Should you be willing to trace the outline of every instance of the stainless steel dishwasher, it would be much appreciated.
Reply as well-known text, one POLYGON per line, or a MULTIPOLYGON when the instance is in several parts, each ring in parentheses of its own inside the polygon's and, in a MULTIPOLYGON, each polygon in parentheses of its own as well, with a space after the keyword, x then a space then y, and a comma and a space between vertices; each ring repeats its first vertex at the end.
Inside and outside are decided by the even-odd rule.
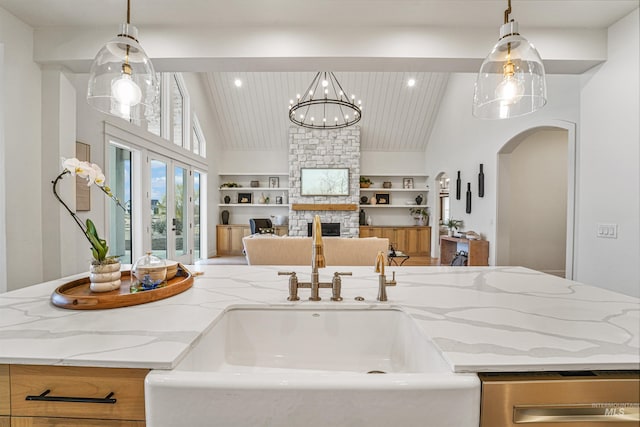
POLYGON ((640 426, 640 371, 581 371, 576 372, 490 373, 479 374, 482 384, 481 427, 508 427, 526 424, 544 427, 571 427, 640 426))

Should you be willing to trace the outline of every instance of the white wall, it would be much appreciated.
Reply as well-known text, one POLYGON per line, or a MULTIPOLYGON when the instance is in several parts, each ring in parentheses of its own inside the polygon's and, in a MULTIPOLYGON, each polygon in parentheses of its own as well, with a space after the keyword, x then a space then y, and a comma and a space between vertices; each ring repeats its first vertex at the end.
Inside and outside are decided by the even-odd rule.
MULTIPOLYGON (((447 90, 427 151, 427 171, 431 177, 442 171, 453 177, 461 169, 463 182, 475 182, 479 162, 485 164, 486 194, 482 200, 474 195, 472 215, 464 213, 464 200, 451 200, 452 216, 465 220, 464 228, 480 232, 490 240, 490 264, 494 263, 495 248, 496 186, 496 155, 502 145, 527 129, 557 124, 566 121, 580 124, 578 133, 576 235, 574 278, 579 281, 635 296, 640 295, 640 276, 638 260, 640 256, 639 205, 639 140, 638 119, 640 115, 638 95, 639 55, 638 14, 637 10, 609 28, 609 57, 607 62, 583 76, 547 76, 548 90, 548 103, 542 110, 524 117, 503 121, 479 121, 470 115, 475 74, 455 74, 451 76, 447 90), (596 239, 596 223, 618 223, 620 236, 616 240, 596 239)), ((430 194, 430 205, 435 206, 434 194, 430 194)))
POLYGON ((2 98, 3 105, 4 169, 1 178, 5 183, 6 259, 7 289, 12 290, 42 281, 42 220, 41 195, 47 179, 42 175, 40 154, 41 140, 41 70, 33 60, 33 29, 14 17, 5 10, 0 7, 0 41, 4 46, 4 65, 2 74, 4 91, 2 98))
POLYGON ((639 8, 635 11, 609 28, 608 37, 608 61, 582 76, 580 106, 581 110, 577 205, 579 218, 577 230, 576 279, 631 295, 640 296, 640 189, 640 170, 639 91, 640 59, 639 8), (618 239, 596 238, 596 230, 599 223, 618 224, 618 239))
POLYGON ((0 43, 0 293, 7 292, 7 286, 6 253, 6 228, 5 211, 6 207, 5 198, 5 165, 4 118, 4 102, 5 98, 4 93, 4 44, 0 43))
MULTIPOLYGON (((509 226, 509 249, 504 265, 519 265, 564 277, 565 267, 567 201, 567 174, 568 132, 559 130, 540 130, 528 136, 520 142, 509 156, 509 175, 499 174, 509 180, 510 192, 504 199, 500 196, 500 203, 505 203, 508 210, 507 216, 511 219, 509 226)), ((501 227, 498 232, 502 233, 501 227)))
MULTIPOLYGON (((69 244, 79 232, 78 226, 55 198, 49 183, 62 171, 61 158, 75 157, 76 117, 76 98, 75 90, 71 82, 60 67, 44 67, 42 74, 42 145, 41 150, 43 182, 42 203, 43 212, 47 212, 42 219, 42 236, 43 262, 43 280, 50 280, 78 272, 75 266, 76 255, 73 245, 69 244)), ((75 178, 66 175, 58 184, 57 189, 58 193, 71 209, 75 209, 75 178)))
MULTIPOLYGON (((575 76, 547 76, 548 96, 548 104, 540 111, 523 117, 506 120, 481 120, 473 118, 471 111, 475 74, 453 74, 450 78, 446 93, 426 152, 426 173, 434 180, 431 184, 431 188, 436 188, 435 177, 440 172, 446 172, 451 179, 451 216, 464 222, 463 229, 476 231, 490 241, 490 264, 495 265, 496 219, 496 198, 497 154, 504 144, 527 129, 558 124, 563 121, 578 122, 579 78, 575 76), (485 195, 482 199, 477 196, 477 177, 480 162, 484 165, 485 185, 485 195), (467 182, 472 182, 472 214, 465 214, 465 195, 467 182), (463 189, 461 200, 455 200, 455 182, 457 171, 461 171, 461 178, 463 189)), ((432 250, 435 257, 439 252, 437 235, 433 232, 432 250)), ((429 194, 429 206, 436 206, 437 193, 432 190, 429 194)))

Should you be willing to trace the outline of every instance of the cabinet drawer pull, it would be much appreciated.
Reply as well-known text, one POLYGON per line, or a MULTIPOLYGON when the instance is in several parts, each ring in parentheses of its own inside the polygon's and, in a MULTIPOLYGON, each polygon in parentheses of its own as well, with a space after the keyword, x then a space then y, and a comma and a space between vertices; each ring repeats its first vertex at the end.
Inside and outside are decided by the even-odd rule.
POLYGON ((61 396, 51 396, 47 395, 52 391, 49 388, 39 395, 32 395, 26 396, 25 400, 32 401, 46 401, 50 402, 54 401, 59 402, 91 403, 108 404, 115 404, 117 401, 117 399, 113 398, 114 392, 110 392, 106 397, 102 398, 73 397, 61 396))

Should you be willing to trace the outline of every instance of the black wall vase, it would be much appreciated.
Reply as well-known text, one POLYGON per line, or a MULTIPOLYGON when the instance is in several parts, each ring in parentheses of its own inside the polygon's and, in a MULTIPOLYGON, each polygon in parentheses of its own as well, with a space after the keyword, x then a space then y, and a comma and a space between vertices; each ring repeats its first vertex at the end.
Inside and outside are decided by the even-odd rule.
POLYGON ((471 182, 467 183, 466 202, 466 213, 471 213, 471 199, 472 195, 471 190, 471 182))
POLYGON ((229 211, 225 210, 224 209, 221 213, 222 220, 222 224, 225 225, 227 225, 229 222, 229 211))
POLYGON ((362 209, 360 209, 359 216, 359 225, 363 226, 366 225, 366 214, 364 210, 362 209))
POLYGON ((461 184, 460 171, 457 171, 456 188, 456 200, 460 200, 461 198, 461 184))
POLYGON ((484 197, 484 179, 483 164, 480 164, 480 171, 478 177, 478 196, 480 197, 484 197))
POLYGON ((231 200, 230 195, 229 197, 228 195, 224 197, 224 202, 225 204, 229 204, 231 200))

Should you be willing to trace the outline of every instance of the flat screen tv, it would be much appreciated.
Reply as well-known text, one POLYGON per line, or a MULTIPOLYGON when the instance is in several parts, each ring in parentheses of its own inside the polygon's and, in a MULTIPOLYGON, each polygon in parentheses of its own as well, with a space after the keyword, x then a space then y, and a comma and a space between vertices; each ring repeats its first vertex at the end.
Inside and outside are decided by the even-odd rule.
POLYGON ((301 196, 345 196, 349 195, 349 168, 301 168, 301 196))

